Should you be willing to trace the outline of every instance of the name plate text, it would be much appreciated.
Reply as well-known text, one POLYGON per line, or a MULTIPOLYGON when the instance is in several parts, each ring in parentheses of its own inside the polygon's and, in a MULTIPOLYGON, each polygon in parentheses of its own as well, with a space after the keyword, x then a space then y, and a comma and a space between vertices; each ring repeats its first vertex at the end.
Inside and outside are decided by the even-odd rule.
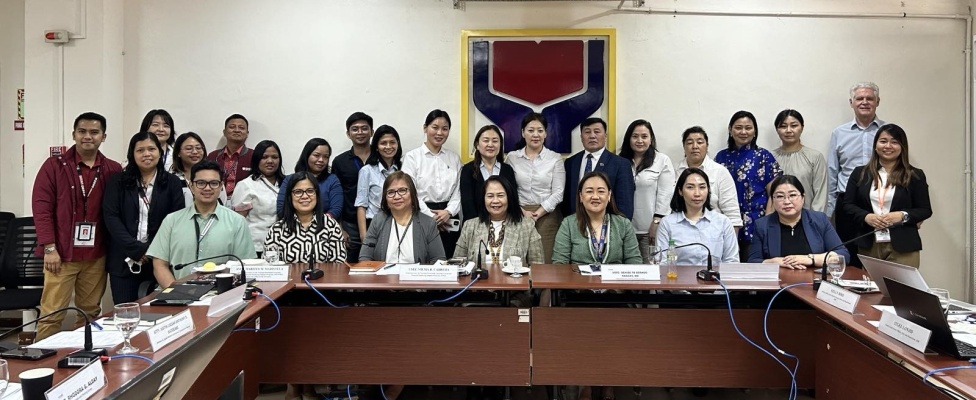
POLYGON ((818 300, 823 301, 852 315, 860 298, 859 294, 849 291, 839 286, 825 281, 826 282, 822 282, 816 296, 818 300))

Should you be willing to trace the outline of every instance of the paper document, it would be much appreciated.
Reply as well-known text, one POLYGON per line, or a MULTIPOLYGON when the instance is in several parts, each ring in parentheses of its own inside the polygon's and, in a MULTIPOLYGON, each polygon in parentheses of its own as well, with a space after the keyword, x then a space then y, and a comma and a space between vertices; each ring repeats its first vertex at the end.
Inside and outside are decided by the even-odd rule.
POLYGON ((399 275, 400 271, 400 265, 415 265, 413 264, 397 264, 391 263, 384 266, 375 272, 375 275, 399 275))
MULTIPOLYGON (((63 348, 84 348, 84 331, 63 331, 28 346, 28 348, 62 349, 63 348)), ((122 334, 118 331, 98 331, 96 330, 92 332, 93 344, 94 348, 108 348, 116 346, 123 342, 122 334)))
POLYGON ((0 400, 19 400, 23 398, 21 384, 12 382, 8 384, 6 391, 0 396, 0 400))
POLYGON ((586 276, 602 276, 602 267, 594 272, 591 265, 578 265, 578 269, 581 275, 586 276))
POLYGON ((897 313, 894 307, 895 306, 885 305, 872 305, 872 307, 882 312, 886 312, 886 311, 891 313, 897 315, 897 313))
POLYGON ((861 289, 869 291, 880 291, 877 285, 874 281, 866 280, 848 280, 842 279, 838 281, 841 287, 848 288, 854 288, 861 289))
POLYGON ((952 337, 973 346, 976 346, 976 334, 962 333, 953 333, 952 337))
MULTIPOLYGON (((468 261, 464 266, 458 266, 458 273, 461 275, 470 275, 475 267, 475 261, 468 261)), ((444 265, 444 260, 438 260, 432 265, 444 265)), ((484 264, 487 266, 487 263, 484 264)))
POLYGON ((880 321, 878 321, 868 320, 867 322, 876 328, 879 328, 880 326, 880 321))

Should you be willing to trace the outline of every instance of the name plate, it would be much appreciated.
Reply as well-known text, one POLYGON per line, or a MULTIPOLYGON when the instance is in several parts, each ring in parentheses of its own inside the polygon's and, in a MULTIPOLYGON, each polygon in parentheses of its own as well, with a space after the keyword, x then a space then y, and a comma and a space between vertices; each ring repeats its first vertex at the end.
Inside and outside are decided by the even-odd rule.
POLYGON ((44 393, 47 400, 84 400, 90 398, 106 385, 106 379, 103 367, 101 361, 96 359, 44 393))
POLYGON ((894 313, 884 311, 879 322, 879 331, 920 352, 924 353, 932 333, 931 330, 925 328, 899 316, 894 313))
POLYGON ((178 338, 194 331, 194 324, 189 310, 186 310, 148 329, 147 334, 152 348, 154 352, 159 350, 166 345, 174 341, 178 338))
MULTIPOLYGON (((247 280, 266 281, 288 281, 290 278, 290 265, 245 265, 247 280)), ((242 268, 239 263, 233 262, 227 264, 229 267, 229 272, 235 274, 240 274, 242 268)))
POLYGON ((660 265, 617 265, 605 264, 601 266, 602 271, 601 280, 604 281, 660 281, 660 265))
POLYGON ((402 281, 426 281, 449 282, 457 282, 458 278, 458 271, 457 266, 451 265, 426 265, 406 264, 401 266, 399 278, 402 281))
POLYGON ((822 282, 816 296, 818 300, 823 301, 852 315, 859 299, 860 295, 828 282, 822 282))
POLYGON ((719 268, 720 274, 723 281, 779 281, 780 266, 776 264, 764 263, 722 263, 719 268))

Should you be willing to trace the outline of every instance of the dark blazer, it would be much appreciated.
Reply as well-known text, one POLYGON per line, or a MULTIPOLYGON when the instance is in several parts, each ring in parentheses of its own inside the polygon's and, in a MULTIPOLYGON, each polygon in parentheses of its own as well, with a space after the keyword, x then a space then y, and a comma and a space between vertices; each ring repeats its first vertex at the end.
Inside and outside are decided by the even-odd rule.
MULTIPOLYGON (((922 243, 918 232, 917 223, 931 217, 932 211, 927 182, 923 170, 916 168, 912 168, 914 173, 907 187, 896 186, 890 208, 891 212, 898 211, 907 212, 909 217, 906 223, 890 229, 892 248, 896 251, 904 253, 922 250, 922 243)), ((859 235, 870 233, 874 229, 864 222, 865 217, 873 212, 869 195, 874 180, 869 178, 860 183, 860 176, 865 167, 861 166, 854 169, 847 184, 843 204, 844 210, 853 218, 859 235)), ((867 249, 873 246, 875 238, 872 234, 857 241, 858 247, 867 249)))
MULTIPOLYGON (((842 242, 827 216, 823 212, 801 209, 801 224, 812 253, 818 254, 833 250, 834 253, 845 256, 845 260, 850 260, 850 255, 846 247, 840 246, 842 242)), ((754 233, 749 250, 748 262, 757 263, 769 258, 782 257, 780 227, 777 213, 774 212, 759 219, 754 222, 754 233)))
MULTIPOLYGON (((144 256, 163 220, 168 214, 184 208, 184 199, 181 180, 171 173, 159 172, 155 178, 152 197, 150 201, 149 216, 147 231, 148 241, 144 243, 137 241, 140 196, 139 189, 122 187, 123 172, 116 174, 108 181, 102 205, 102 218, 105 223, 108 236, 106 260, 106 269, 110 274, 118 276, 132 275, 124 261, 126 257, 137 260, 144 256)), ((151 264, 141 270, 151 279, 153 269, 151 264)))
MULTIPOLYGON (((629 218, 633 218, 634 207, 635 179, 631 162, 605 149, 601 157, 595 164, 593 170, 604 172, 609 176, 612 196, 619 211, 629 218)), ((566 182, 563 203, 564 215, 571 215, 575 213, 581 168, 585 151, 582 151, 565 160, 566 182)))
MULTIPOLYGON (((413 233, 414 253, 415 261, 424 264, 432 264, 438 260, 446 259, 445 251, 439 233, 436 221, 432 217, 419 213, 412 218, 410 229, 413 233)), ((379 212, 374 217, 369 226, 364 244, 361 249, 359 257, 360 261, 385 261, 390 242, 390 229, 392 225, 393 218, 385 212, 379 212)))
MULTIPOLYGON (((480 171, 480 167, 476 170, 474 160, 464 165, 460 171, 460 188, 462 212, 464 220, 478 217, 480 212, 484 207, 484 193, 483 189, 485 180, 482 176, 480 171)), ((497 164, 501 166, 500 176, 506 179, 510 183, 517 194, 517 184, 514 169, 507 163, 502 162, 497 164)))

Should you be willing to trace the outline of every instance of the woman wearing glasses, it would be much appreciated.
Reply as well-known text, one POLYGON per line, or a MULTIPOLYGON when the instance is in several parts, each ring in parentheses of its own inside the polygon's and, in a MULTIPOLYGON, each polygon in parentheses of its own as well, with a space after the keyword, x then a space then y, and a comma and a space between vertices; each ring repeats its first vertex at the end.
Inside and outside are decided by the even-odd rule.
MULTIPOLYGON (((323 212, 335 218, 340 218, 343 203, 343 194, 341 185, 336 175, 331 174, 329 167, 329 160, 331 156, 331 145, 323 138, 313 138, 306 143, 294 169, 295 173, 308 172, 315 176, 320 198, 318 202, 323 212)), ((283 210, 287 197, 285 192, 279 192, 276 209, 279 216, 283 210)), ((287 186, 292 176, 288 176, 282 181, 282 186, 287 186)))
POLYGON ((137 289, 145 282, 155 283, 151 261, 145 255, 165 216, 184 207, 184 202, 181 183, 178 178, 165 172, 161 160, 161 143, 155 134, 143 131, 131 136, 127 154, 127 164, 123 171, 108 180, 102 206, 103 218, 109 235, 106 259, 106 270, 111 276, 110 283, 114 304, 134 301, 146 295, 137 289))
POLYGON ((411 177, 402 171, 397 171, 389 175, 384 182, 380 213, 376 214, 368 229, 360 257, 362 261, 376 260, 391 263, 413 263, 432 264, 436 261, 446 258, 437 223, 433 218, 421 213, 416 188, 411 177))
POLYGON ((749 262, 775 263, 784 268, 793 269, 803 269, 823 266, 827 251, 843 256, 849 261, 850 256, 825 213, 803 208, 806 199, 804 187, 797 177, 790 175, 782 175, 771 182, 769 190, 774 212, 757 220, 754 226, 755 231, 749 250, 749 262))
MULTIPOLYGON (((185 207, 193 207, 193 195, 189 187, 187 176, 190 172, 192 167, 204 159, 207 153, 206 147, 203 141, 199 135, 193 132, 186 132, 178 137, 175 142, 172 167, 170 171, 181 181, 185 207)), ((218 204, 227 204, 227 197, 226 192, 222 186, 218 198, 218 204)))
POLYGON ((298 172, 292 175, 284 191, 286 198, 281 218, 271 226, 264 241, 265 251, 273 250, 277 251, 281 261, 288 263, 303 263, 314 257, 316 262, 339 262, 346 259, 346 248, 342 239, 342 229, 337 221, 321 211, 317 177, 310 172, 298 172))

